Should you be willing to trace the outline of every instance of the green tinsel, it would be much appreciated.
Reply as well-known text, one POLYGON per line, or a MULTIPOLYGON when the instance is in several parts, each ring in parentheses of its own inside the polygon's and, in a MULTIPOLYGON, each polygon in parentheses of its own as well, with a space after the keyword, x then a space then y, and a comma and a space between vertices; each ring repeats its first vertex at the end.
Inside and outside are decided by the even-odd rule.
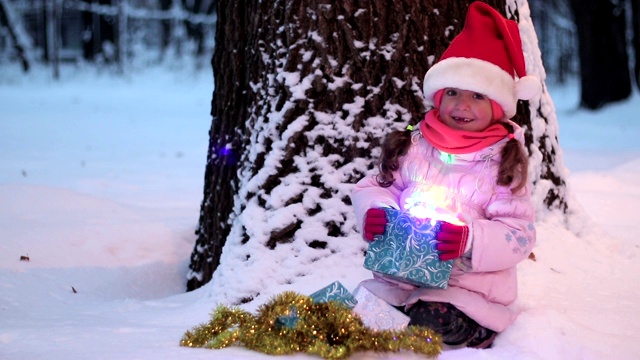
POLYGON ((334 301, 319 303, 314 302, 311 297, 292 292, 284 292, 259 307, 255 316, 244 310, 219 306, 208 323, 199 325, 186 332, 180 342, 180 346, 219 349, 234 345, 238 345, 270 355, 282 355, 303 352, 320 356, 326 359, 344 359, 355 353, 364 351, 387 352, 411 351, 436 358, 442 350, 441 336, 426 327, 410 326, 402 330, 373 330, 365 326, 360 317, 340 302, 334 301), (292 327, 283 325, 276 320, 284 316, 296 316, 297 320, 292 327))

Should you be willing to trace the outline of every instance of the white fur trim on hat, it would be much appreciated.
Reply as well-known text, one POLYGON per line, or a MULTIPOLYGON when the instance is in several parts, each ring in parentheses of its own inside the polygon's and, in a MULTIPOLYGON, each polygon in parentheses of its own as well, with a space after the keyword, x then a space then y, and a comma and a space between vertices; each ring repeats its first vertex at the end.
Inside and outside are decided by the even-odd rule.
MULTIPOLYGON (((495 64, 477 58, 449 57, 434 64, 426 73, 423 84, 423 93, 428 105, 434 106, 434 95, 439 90, 447 88, 455 88, 472 91, 485 95, 500 105, 509 119, 516 114, 517 102, 516 86, 513 77, 495 64)), ((524 89, 530 89, 525 84, 524 89)), ((524 83, 529 84, 528 80, 524 83)))

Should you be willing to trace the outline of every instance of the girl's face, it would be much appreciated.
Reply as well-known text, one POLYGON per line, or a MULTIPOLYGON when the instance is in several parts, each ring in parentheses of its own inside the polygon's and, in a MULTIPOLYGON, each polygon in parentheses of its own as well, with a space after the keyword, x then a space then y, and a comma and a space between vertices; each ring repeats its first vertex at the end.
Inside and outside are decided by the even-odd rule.
POLYGON ((489 98, 481 94, 475 92, 453 88, 445 88, 439 109, 441 121, 452 129, 476 132, 484 131, 492 122, 493 117, 491 103, 489 98))

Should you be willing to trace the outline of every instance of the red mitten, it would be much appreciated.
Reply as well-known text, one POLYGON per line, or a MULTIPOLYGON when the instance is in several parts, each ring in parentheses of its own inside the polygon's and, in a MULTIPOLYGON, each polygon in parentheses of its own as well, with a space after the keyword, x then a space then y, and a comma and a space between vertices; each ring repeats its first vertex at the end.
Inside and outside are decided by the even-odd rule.
POLYGON ((438 241, 436 248, 439 252, 439 257, 442 262, 460 257, 466 250, 469 239, 469 227, 465 225, 456 225, 443 221, 441 224, 441 231, 436 234, 436 240, 438 241))
POLYGON ((380 235, 384 233, 387 222, 386 214, 384 210, 376 208, 369 208, 365 214, 363 230, 364 234, 364 238, 368 241, 373 241, 375 235, 380 235))

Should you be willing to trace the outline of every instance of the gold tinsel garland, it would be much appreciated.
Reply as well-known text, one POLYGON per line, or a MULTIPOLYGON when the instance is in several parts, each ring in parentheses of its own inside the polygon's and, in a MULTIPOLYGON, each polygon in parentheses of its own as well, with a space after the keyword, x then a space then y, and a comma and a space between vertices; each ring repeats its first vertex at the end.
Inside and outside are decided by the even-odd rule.
POLYGON ((424 327, 410 326, 402 330, 373 330, 365 326, 360 317, 343 304, 336 301, 317 303, 310 297, 293 292, 283 292, 259 307, 255 316, 244 310, 219 306, 208 323, 202 324, 186 332, 180 342, 180 346, 219 349, 234 345, 240 345, 252 350, 272 355, 282 355, 303 352, 320 356, 326 359, 344 359, 355 353, 363 351, 388 352, 411 351, 433 357, 438 356, 442 349, 441 337, 432 330, 424 327))

